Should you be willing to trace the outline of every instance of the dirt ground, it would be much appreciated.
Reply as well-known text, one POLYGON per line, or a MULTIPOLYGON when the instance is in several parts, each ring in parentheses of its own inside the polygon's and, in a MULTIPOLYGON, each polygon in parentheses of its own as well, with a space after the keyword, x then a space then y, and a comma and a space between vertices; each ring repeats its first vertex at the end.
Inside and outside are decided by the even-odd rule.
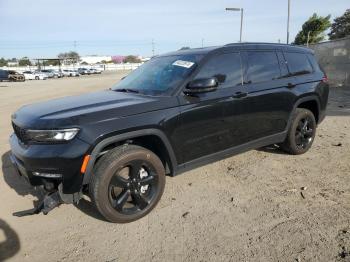
POLYGON ((333 89, 330 98, 329 115, 319 127, 314 145, 308 153, 300 156, 290 156, 273 147, 252 151, 194 170, 173 178, 168 176, 164 195, 157 207, 145 218, 129 224, 113 224, 104 221, 86 199, 75 205, 62 205, 46 216, 38 215, 20 218, 12 216, 13 212, 30 208, 40 193, 28 186, 22 178, 16 176, 10 163, 8 138, 11 132, 10 114, 22 105, 52 98, 78 94, 108 88, 124 74, 114 72, 97 76, 17 83, 0 83, 0 148, 2 171, 0 177, 0 260, 23 261, 350 261, 350 89, 333 89))

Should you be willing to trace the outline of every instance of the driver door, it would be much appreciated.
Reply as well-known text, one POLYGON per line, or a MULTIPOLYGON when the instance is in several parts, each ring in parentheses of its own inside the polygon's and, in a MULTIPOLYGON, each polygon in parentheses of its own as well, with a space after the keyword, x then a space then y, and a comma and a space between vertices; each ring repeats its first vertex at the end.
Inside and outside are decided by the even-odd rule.
POLYGON ((236 112, 240 112, 239 107, 240 102, 234 97, 242 92, 242 69, 240 55, 239 51, 230 53, 221 53, 212 55, 203 65, 193 80, 204 78, 216 77, 219 83, 218 90, 211 92, 201 93, 194 95, 181 94, 179 98, 180 102, 180 123, 178 131, 180 145, 182 156, 181 163, 185 163, 223 150, 231 147, 237 137, 232 137, 232 127, 235 117, 236 112), (226 116, 229 108, 230 116, 226 116))

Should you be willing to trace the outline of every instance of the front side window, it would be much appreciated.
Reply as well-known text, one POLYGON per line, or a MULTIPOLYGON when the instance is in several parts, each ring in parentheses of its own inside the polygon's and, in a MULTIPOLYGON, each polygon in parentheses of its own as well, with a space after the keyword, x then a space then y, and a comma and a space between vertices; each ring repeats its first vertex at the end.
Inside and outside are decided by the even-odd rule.
POLYGON ((281 77, 281 74, 277 55, 275 52, 267 51, 247 51, 247 73, 248 83, 256 83, 269 81, 277 79, 281 77))
POLYGON ((195 79, 208 78, 214 77, 218 80, 220 88, 230 87, 240 85, 242 82, 242 74, 240 54, 238 53, 225 53, 214 56, 207 61, 203 66, 200 71, 196 76, 195 79))
POLYGON ((111 90, 123 92, 131 92, 140 93, 148 95, 168 95, 172 92, 184 81, 186 77, 190 75, 196 67, 199 61, 202 59, 203 55, 195 54, 189 55, 182 55, 164 56, 156 57, 147 62, 135 70, 113 87, 111 90))
POLYGON ((312 73, 313 69, 305 53, 299 53, 285 52, 284 54, 290 73, 290 75, 294 76, 299 75, 312 73))

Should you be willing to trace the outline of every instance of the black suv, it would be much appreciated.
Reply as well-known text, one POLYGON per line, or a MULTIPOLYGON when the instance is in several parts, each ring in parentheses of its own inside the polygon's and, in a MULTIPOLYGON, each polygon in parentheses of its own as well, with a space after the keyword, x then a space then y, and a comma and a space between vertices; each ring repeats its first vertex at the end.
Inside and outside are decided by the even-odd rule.
POLYGON ((187 170, 249 150, 273 144, 292 154, 303 154, 310 148, 314 139, 317 125, 324 119, 329 90, 326 77, 320 68, 311 50, 300 47, 278 44, 244 43, 214 47, 184 50, 154 57, 108 90, 77 96, 62 98, 22 107, 12 117, 14 132, 10 138, 12 153, 11 158, 19 173, 27 177, 32 185, 42 185, 50 194, 57 193, 62 203, 77 203, 84 193, 89 195, 99 212, 109 221, 122 223, 136 220, 150 212, 161 198, 165 184, 165 175, 175 176, 187 170))

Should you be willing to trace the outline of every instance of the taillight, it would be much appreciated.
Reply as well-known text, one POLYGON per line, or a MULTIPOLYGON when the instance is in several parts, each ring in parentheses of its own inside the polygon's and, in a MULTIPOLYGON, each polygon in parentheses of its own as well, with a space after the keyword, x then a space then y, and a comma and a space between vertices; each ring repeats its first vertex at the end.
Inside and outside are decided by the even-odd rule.
POLYGON ((328 79, 327 75, 324 75, 322 79, 322 82, 327 83, 328 83, 328 79))

